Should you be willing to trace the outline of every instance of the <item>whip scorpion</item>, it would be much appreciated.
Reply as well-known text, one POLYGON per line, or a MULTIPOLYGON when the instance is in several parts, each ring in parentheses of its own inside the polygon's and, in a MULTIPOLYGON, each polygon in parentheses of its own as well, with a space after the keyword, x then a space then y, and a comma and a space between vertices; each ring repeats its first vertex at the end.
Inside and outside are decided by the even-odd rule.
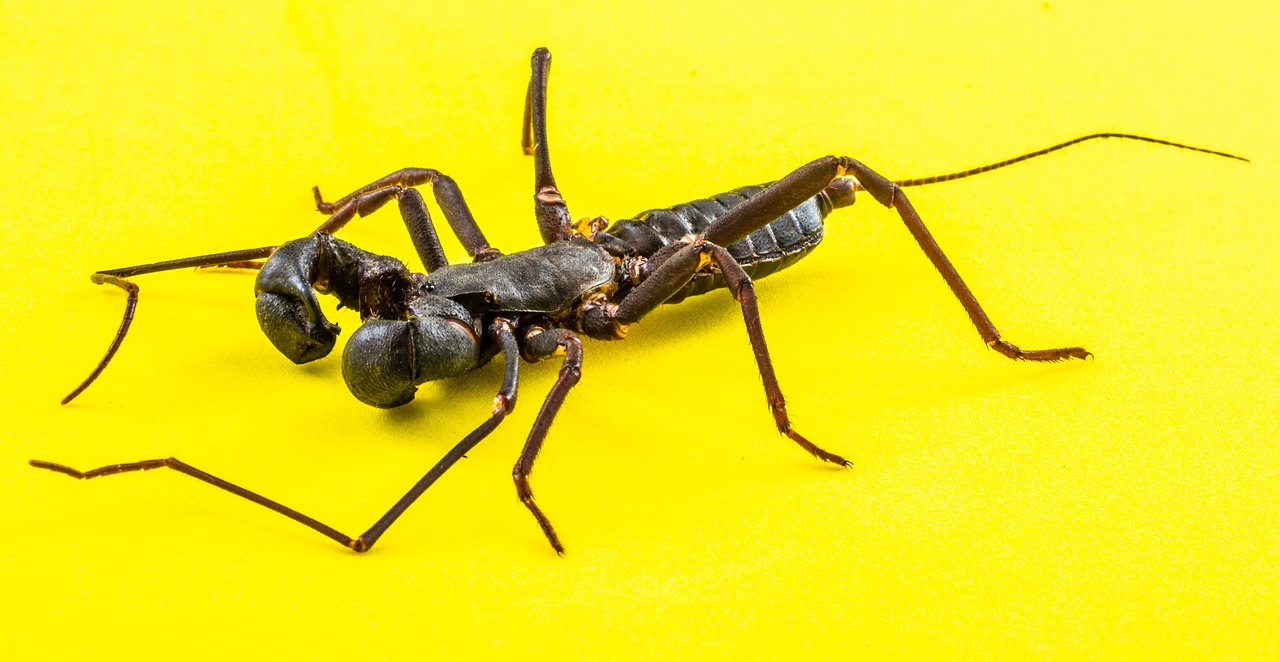
POLYGON ((91 277, 95 284, 109 283, 128 292, 125 316, 107 352, 87 379, 62 401, 67 404, 94 381, 116 353, 131 323, 139 295, 133 276, 182 268, 224 266, 256 269, 256 310, 261 329, 280 352, 298 365, 323 358, 333 349, 340 329, 321 312, 317 294, 334 295, 342 307, 358 310, 362 323, 345 344, 341 370, 352 395, 368 405, 390 409, 410 402, 421 384, 469 373, 501 355, 506 368, 489 417, 459 442, 368 530, 354 538, 275 501, 172 458, 117 464, 84 471, 34 459, 31 465, 82 478, 167 467, 263 505, 358 552, 366 552, 431 485, 510 414, 516 401, 519 363, 559 357, 560 371, 537 415, 512 474, 518 495, 558 554, 565 550, 552 524, 535 501, 528 478, 555 416, 582 374, 582 337, 617 341, 657 306, 724 288, 740 306, 769 407, 779 432, 821 461, 847 467, 847 458, 819 447, 794 428, 766 346, 753 281, 789 267, 811 252, 824 238, 824 219, 863 192, 897 214, 965 310, 986 345, 1007 358, 1030 361, 1057 361, 1090 357, 1083 347, 1023 349, 1003 338, 927 229, 902 189, 962 178, 996 169, 1093 139, 1118 137, 1244 160, 1234 155, 1132 134, 1096 133, 978 168, 941 176, 892 181, 850 156, 825 156, 798 168, 774 183, 750 186, 611 223, 601 217, 574 221, 553 175, 546 136, 547 83, 551 54, 540 48, 533 55, 523 123, 523 148, 534 157, 536 221, 543 245, 507 254, 489 244, 453 179, 434 169, 406 167, 329 203, 314 189, 317 208, 329 218, 310 235, 284 244, 99 271, 91 277), (333 235, 351 220, 373 212, 395 200, 426 273, 414 273, 397 259, 369 253, 333 235), (449 264, 419 186, 429 188, 448 225, 472 261, 449 264))

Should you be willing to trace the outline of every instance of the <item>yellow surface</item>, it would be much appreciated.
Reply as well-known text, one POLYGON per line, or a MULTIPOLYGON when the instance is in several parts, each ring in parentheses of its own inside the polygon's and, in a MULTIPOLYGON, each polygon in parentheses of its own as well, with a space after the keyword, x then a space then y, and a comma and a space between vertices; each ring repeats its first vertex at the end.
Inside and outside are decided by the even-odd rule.
MULTIPOLYGON (((4 201, 3 448, 0 648, 6 658, 372 657, 747 657, 1276 656, 1280 521, 1276 402, 1279 262, 1276 8, 1113 3, 765 4, 633 3, 606 13, 580 5, 467 9, 464 3, 200 3, 102 10, 96 4, 6 3, 0 7, 0 196, 4 201), (389 413, 362 406, 345 391, 337 357, 296 369, 257 332, 248 274, 179 272, 145 277, 135 329, 107 374, 71 407, 56 403, 94 364, 119 321, 121 293, 88 283, 91 270, 281 242, 314 228, 309 186, 337 195, 404 165, 436 167, 455 176, 492 243, 509 251, 533 245, 532 166, 517 143, 530 52, 540 44, 553 49, 550 137, 556 173, 574 214, 618 217, 778 176, 823 153, 851 154, 894 179, 967 168, 1099 129, 1136 132, 1245 154, 1252 165, 1143 144, 1093 143, 988 176, 910 191, 925 220, 1007 338, 1028 348, 1082 343, 1097 360, 1056 365, 1015 364, 989 351, 896 217, 867 200, 830 218, 827 240, 809 260, 759 285, 766 331, 799 430, 857 463, 850 472, 822 467, 773 432, 738 311, 728 296, 710 296, 653 314, 621 344, 589 343, 583 380, 563 409, 534 474, 534 490, 570 550, 557 559, 514 494, 509 471, 556 367, 527 366, 517 413, 424 497, 368 555, 356 555, 279 516, 167 470, 80 483, 25 466, 31 457, 89 466, 171 455, 270 495, 345 531, 358 534, 489 410, 499 367, 423 390, 415 404, 389 413)), ((413 255, 394 211, 358 222, 342 236, 374 251, 413 255)))

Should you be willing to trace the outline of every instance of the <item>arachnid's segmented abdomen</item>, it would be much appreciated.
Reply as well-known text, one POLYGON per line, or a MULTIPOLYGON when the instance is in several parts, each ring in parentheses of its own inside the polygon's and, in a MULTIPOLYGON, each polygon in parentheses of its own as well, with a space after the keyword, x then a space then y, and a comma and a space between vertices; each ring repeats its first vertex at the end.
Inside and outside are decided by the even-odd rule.
MULTIPOLYGON (((823 220, 830 211, 830 206, 822 196, 814 196, 784 215, 727 248, 752 279, 759 279, 792 265, 810 252, 823 239, 823 220)), ((713 197, 693 201, 664 209, 649 210, 632 219, 614 222, 604 232, 625 242, 637 255, 650 256, 664 246, 679 241, 687 235, 697 235, 733 208, 766 189, 769 184, 742 187, 713 197)), ((720 273, 701 272, 665 303, 673 303, 725 286, 724 280, 720 273)))

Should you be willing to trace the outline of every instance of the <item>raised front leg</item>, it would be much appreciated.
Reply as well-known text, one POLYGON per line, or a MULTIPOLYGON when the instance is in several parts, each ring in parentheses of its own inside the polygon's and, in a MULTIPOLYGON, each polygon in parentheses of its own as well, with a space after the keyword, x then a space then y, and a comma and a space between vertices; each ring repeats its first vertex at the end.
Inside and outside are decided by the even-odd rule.
POLYGON ((38 460, 29 461, 31 466, 47 469, 81 479, 167 467, 232 493, 283 515, 357 552, 367 552, 393 523, 437 480, 461 458, 494 430, 503 419, 513 410, 517 392, 518 368, 520 354, 511 323, 499 318, 490 326, 489 333, 505 354, 506 366, 503 384, 495 398, 492 416, 456 445, 371 527, 359 537, 353 538, 330 526, 270 499, 173 458, 147 460, 106 466, 86 471, 80 471, 64 465, 38 460))
POLYGON ((551 55, 546 48, 538 48, 532 56, 532 75, 526 96, 525 117, 522 132, 522 146, 526 155, 533 155, 535 159, 535 211, 540 233, 545 244, 569 238, 573 234, 572 223, 566 204, 556 184, 552 171, 547 143, 546 128, 546 108, 548 79, 551 55))

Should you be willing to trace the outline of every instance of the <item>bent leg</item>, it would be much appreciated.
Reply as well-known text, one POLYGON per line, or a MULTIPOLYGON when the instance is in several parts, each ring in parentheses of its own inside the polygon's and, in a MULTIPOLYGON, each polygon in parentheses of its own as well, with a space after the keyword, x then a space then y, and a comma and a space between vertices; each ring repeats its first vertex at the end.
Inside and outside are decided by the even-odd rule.
POLYGON ((725 248, 703 239, 694 239, 676 252, 638 286, 621 299, 612 314, 614 324, 625 326, 639 320, 675 293, 705 265, 715 264, 724 276, 728 288, 740 305, 753 351, 764 386, 767 400, 778 430, 820 460, 843 466, 851 466, 850 462, 841 456, 822 449, 793 429, 789 419, 784 398, 774 370, 765 339, 753 283, 741 266, 725 248))
POLYGON ((557 553, 563 555, 565 550, 549 520, 535 502, 528 479, 551 424, 572 387, 577 384, 581 376, 582 346, 580 339, 570 331, 563 329, 551 329, 526 335, 524 346, 525 355, 536 360, 560 354, 564 356, 558 377, 548 394, 530 432, 525 445, 512 473, 519 499, 532 513, 550 544, 557 553))
POLYGON ((506 369, 503 383, 495 400, 492 416, 456 445, 371 527, 359 537, 353 538, 323 523, 264 496, 212 475, 174 458, 158 459, 105 466, 83 472, 64 465, 38 460, 29 461, 30 465, 82 479, 167 467, 207 483, 265 507, 305 526, 357 552, 367 552, 388 528, 437 480, 460 459, 496 428, 513 409, 517 391, 519 352, 512 325, 505 320, 499 319, 490 328, 490 335, 502 346, 506 359, 506 369))
POLYGON ((818 194, 836 179, 847 176, 854 177, 861 188, 886 207, 895 209, 921 248, 948 285, 967 313, 986 344, 1005 356, 1019 360, 1052 361, 1091 356, 1088 351, 1080 347, 1068 347, 1038 350, 1024 350, 1002 339, 998 331, 954 267, 933 238, 899 186, 857 161, 848 157, 829 156, 814 161, 794 171, 764 191, 731 210, 708 227, 702 236, 708 241, 721 246, 730 245, 770 222, 810 197, 818 194))
MULTIPOLYGON (((475 220, 454 180, 434 169, 404 168, 366 185, 332 203, 324 202, 318 187, 312 187, 318 211, 331 216, 311 234, 333 234, 356 216, 365 216, 384 204, 392 197, 401 197, 399 189, 409 189, 424 185, 430 185, 434 196, 452 230, 469 254, 481 262, 501 255, 500 251, 490 246, 475 220)), ((414 227, 409 229, 417 244, 414 227)))

